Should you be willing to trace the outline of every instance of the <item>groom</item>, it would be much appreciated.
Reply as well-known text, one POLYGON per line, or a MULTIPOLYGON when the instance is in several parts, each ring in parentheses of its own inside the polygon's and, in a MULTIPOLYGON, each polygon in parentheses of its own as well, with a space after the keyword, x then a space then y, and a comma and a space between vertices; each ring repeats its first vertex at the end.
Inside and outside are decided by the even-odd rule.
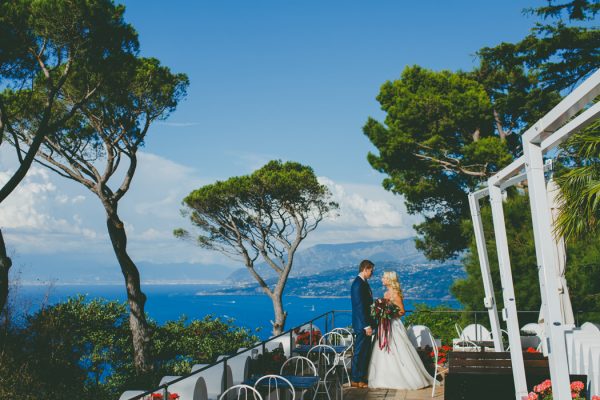
POLYGON ((367 381, 368 365, 371 349, 371 338, 375 324, 370 315, 370 309, 373 302, 372 293, 369 285, 367 281, 373 275, 374 265, 370 260, 364 260, 360 263, 359 272, 352 285, 351 290, 352 312, 352 324, 356 337, 354 347, 354 353, 352 363, 352 368, 351 387, 366 388, 368 387, 367 381))

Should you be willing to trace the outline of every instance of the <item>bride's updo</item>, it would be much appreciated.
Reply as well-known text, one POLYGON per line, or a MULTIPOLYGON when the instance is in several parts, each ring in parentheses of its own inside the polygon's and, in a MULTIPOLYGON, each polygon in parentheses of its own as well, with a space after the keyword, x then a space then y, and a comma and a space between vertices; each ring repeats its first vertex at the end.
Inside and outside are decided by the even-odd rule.
POLYGON ((394 271, 388 271, 384 272, 383 276, 388 282, 390 288, 394 291, 402 298, 403 296, 399 281, 398 280, 397 273, 394 271))

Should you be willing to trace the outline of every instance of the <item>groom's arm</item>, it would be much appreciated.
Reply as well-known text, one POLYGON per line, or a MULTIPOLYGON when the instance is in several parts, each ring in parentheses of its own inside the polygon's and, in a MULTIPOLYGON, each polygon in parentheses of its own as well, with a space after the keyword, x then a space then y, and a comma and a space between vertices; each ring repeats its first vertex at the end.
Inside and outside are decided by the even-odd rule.
POLYGON ((364 311, 365 309, 365 304, 363 301, 363 294, 361 288, 362 285, 357 284, 353 284, 351 290, 352 308, 358 311, 358 316, 360 324, 368 335, 372 332, 371 327, 369 324, 367 316, 364 311))

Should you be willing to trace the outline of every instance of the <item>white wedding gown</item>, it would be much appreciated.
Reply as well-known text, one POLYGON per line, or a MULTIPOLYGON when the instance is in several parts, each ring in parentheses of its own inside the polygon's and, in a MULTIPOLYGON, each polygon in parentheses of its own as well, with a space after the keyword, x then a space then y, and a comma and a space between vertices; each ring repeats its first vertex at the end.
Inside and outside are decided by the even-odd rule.
POLYGON ((368 384, 370 388, 381 388, 392 389, 415 390, 432 385, 433 379, 426 370, 416 350, 408 337, 407 332, 400 318, 394 318, 391 323, 391 331, 389 339, 389 353, 385 348, 381 351, 376 337, 374 345, 369 367, 368 378, 368 384))

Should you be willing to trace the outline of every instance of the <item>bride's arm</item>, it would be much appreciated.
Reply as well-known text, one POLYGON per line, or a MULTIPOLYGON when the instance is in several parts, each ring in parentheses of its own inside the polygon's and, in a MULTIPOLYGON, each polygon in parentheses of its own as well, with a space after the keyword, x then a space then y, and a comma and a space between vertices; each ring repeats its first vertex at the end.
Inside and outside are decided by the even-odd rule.
POLYGON ((393 301, 395 305, 399 308, 399 316, 401 316, 405 315, 405 310, 402 296, 395 294, 394 297, 393 301))

